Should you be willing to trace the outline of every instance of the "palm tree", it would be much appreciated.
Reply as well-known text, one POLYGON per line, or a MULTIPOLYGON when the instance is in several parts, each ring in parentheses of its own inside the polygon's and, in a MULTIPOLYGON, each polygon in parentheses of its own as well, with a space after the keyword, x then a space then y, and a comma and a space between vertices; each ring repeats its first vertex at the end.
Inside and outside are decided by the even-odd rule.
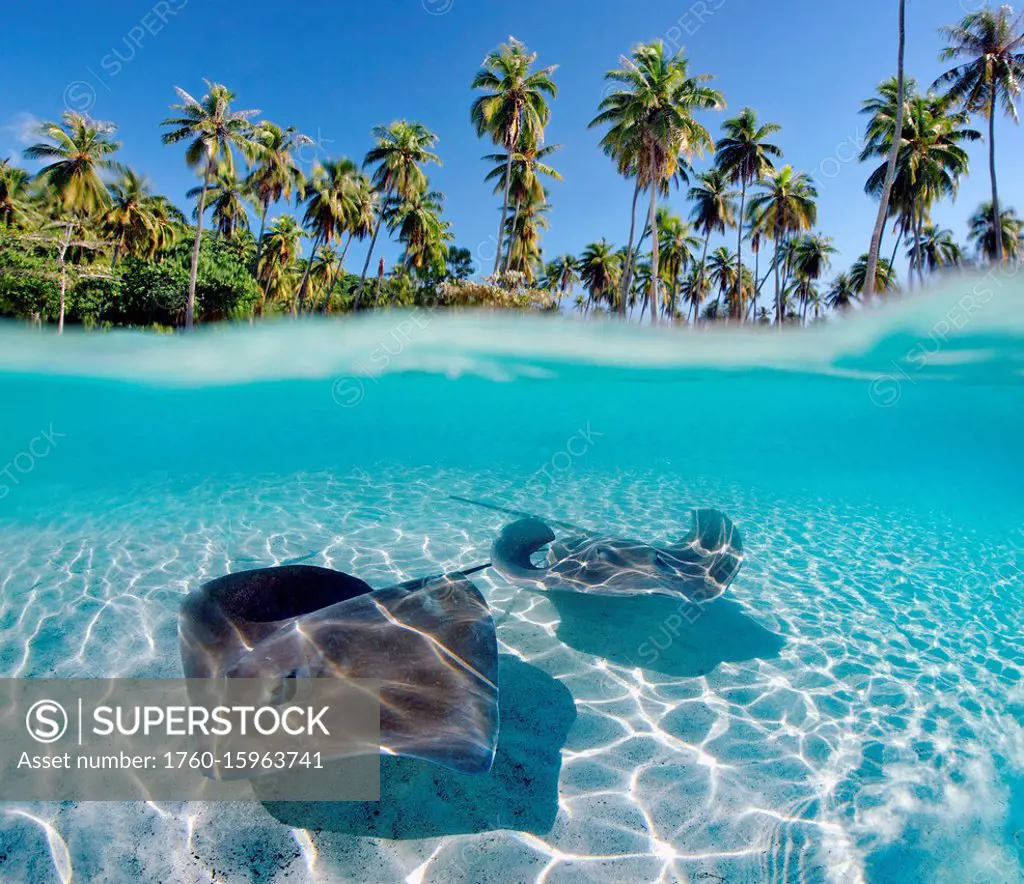
MULTIPOLYGON (((891 263, 886 258, 880 258, 876 265, 876 273, 873 288, 874 292, 898 291, 899 287, 897 275, 891 263)), ((864 254, 854 263, 849 273, 849 281, 853 289, 858 295, 862 295, 867 287, 867 271, 869 260, 869 254, 864 254)))
MULTIPOLYGON (((513 155, 511 167, 511 185, 506 187, 505 179, 509 171, 507 154, 490 154, 485 159, 497 164, 486 177, 486 181, 496 180, 495 193, 508 190, 510 200, 514 202, 516 207, 509 230, 514 231, 518 229, 519 215, 524 204, 540 205, 546 203, 547 194, 540 176, 544 175, 558 181, 562 180, 561 174, 543 161, 562 147, 554 144, 543 148, 535 142, 521 143, 513 155)), ((511 269, 512 249, 511 241, 508 247, 505 268, 506 272, 511 269)))
POLYGON ((129 169, 125 169, 120 179, 109 185, 110 204, 100 219, 100 226, 105 236, 115 242, 111 266, 116 266, 122 252, 138 258, 152 258, 162 249, 172 244, 175 238, 174 223, 184 223, 184 216, 164 197, 154 194, 148 181, 129 169))
POLYGON ((757 303, 761 289, 767 280, 767 272, 764 278, 760 278, 760 255, 764 240, 768 237, 764 227, 763 220, 754 213, 750 212, 749 207, 745 221, 747 233, 755 259, 753 278, 754 283, 750 300, 749 311, 750 321, 755 322, 758 314, 757 303))
POLYGON ((394 197, 406 201, 426 190, 427 178, 420 166, 430 163, 442 164, 440 160, 432 151, 439 138, 421 124, 402 120, 394 122, 387 127, 376 127, 372 133, 378 143, 366 155, 364 165, 378 164, 373 174, 373 185, 377 192, 382 195, 371 241, 366 257, 353 309, 358 311, 361 301, 370 264, 382 224, 384 214, 394 197))
MULTIPOLYGON (((630 292, 635 254, 634 246, 636 234, 636 219, 639 197, 644 185, 637 157, 643 152, 643 148, 633 132, 623 141, 621 131, 615 127, 602 138, 601 145, 605 153, 616 162, 618 172, 626 178, 634 178, 634 186, 630 217, 630 230, 625 253, 626 259, 622 274, 621 287, 617 303, 617 310, 625 315, 627 298, 630 292)), ((590 127, 596 125, 592 120, 590 127)))
POLYGON ((772 237, 775 247, 775 256, 776 322, 781 327, 784 318, 780 272, 783 238, 812 228, 817 221, 816 190, 810 178, 803 172, 795 172, 791 166, 785 166, 780 170, 770 173, 763 183, 764 190, 751 200, 751 212, 759 218, 772 237))
MULTIPOLYGON (((908 92, 902 138, 897 151, 897 160, 890 200, 890 213, 901 215, 900 228, 913 234, 915 247, 910 268, 916 268, 923 283, 919 246, 922 228, 934 203, 944 196, 956 197, 961 178, 969 172, 969 157, 962 143, 981 139, 980 133, 967 127, 968 117, 964 112, 950 111, 948 99, 933 95, 921 96, 916 94, 911 80, 908 92)), ((891 115, 890 103, 892 84, 884 84, 880 99, 866 103, 865 110, 873 113, 868 142, 861 157, 888 154, 892 128, 887 122, 891 115)), ((868 193, 880 194, 888 167, 884 163, 869 177, 865 188, 868 193)))
POLYGON ((681 291, 684 303, 688 304, 687 320, 695 322, 698 318, 700 305, 710 296, 711 284, 703 268, 694 266, 687 275, 682 284, 681 291))
POLYGON ((720 315, 720 306, 722 298, 728 294, 738 283, 738 275, 734 257, 725 246, 718 248, 711 256, 709 262, 709 282, 718 289, 713 313, 709 314, 709 318, 717 319, 720 315))
MULTIPOLYGON (((642 304, 639 320, 642 324, 645 312, 651 304, 652 290, 652 266, 649 260, 640 260, 636 262, 634 279, 627 297, 627 306, 630 317, 638 302, 642 304)), ((619 250, 620 261, 624 260, 626 252, 619 250)))
POLYGON ((24 152, 27 159, 52 161, 38 172, 37 180, 51 188, 57 199, 61 210, 81 219, 95 214, 109 205, 109 194, 99 172, 121 168, 110 158, 120 147, 120 143, 110 140, 115 128, 112 124, 99 122, 77 113, 70 112, 63 115, 63 123, 47 122, 39 127, 38 134, 47 140, 28 147, 24 152))
POLYGON ((101 172, 121 168, 111 158, 121 145, 110 137, 116 128, 111 124, 98 122, 78 113, 69 112, 63 116, 62 123, 48 122, 40 125, 39 134, 44 140, 25 149, 25 156, 30 159, 52 161, 39 171, 36 179, 55 196, 59 210, 67 217, 64 234, 59 244, 60 285, 58 333, 63 333, 65 314, 67 282, 66 258, 75 226, 83 223, 86 217, 95 215, 109 206, 110 194, 100 176, 101 172))
POLYGON ((200 197, 204 200, 205 207, 211 209, 211 222, 216 235, 231 240, 238 230, 250 231, 247 207, 249 194, 246 183, 236 175, 234 168, 221 162, 218 166, 214 179, 203 186, 194 187, 186 193, 186 198, 196 200, 196 207, 193 211, 193 218, 198 219, 200 197))
POLYGON ((610 300, 609 293, 613 291, 621 270, 621 257, 610 243, 602 239, 601 241, 588 245, 581 255, 576 269, 582 283, 589 295, 584 312, 588 312, 591 306, 604 300, 610 300))
MULTIPOLYGON (((741 198, 738 218, 745 219, 747 187, 754 182, 760 180, 775 169, 771 157, 782 157, 781 149, 765 140, 782 128, 774 123, 758 124, 756 113, 752 108, 744 108, 737 118, 726 120, 723 126, 726 136, 719 141, 716 148, 716 164, 730 183, 741 185, 741 198)), ((738 235, 737 267, 742 268, 742 249, 744 234, 743 223, 737 225, 738 235)), ((738 289, 741 282, 741 273, 736 273, 735 285, 738 289)), ((735 304, 742 300, 737 296, 735 304)))
POLYGON ((409 270, 423 275, 432 270, 439 274, 443 273, 448 252, 448 244, 454 240, 449 223, 440 218, 443 207, 443 195, 436 191, 414 194, 410 199, 392 206, 385 214, 385 221, 391 232, 397 232, 399 240, 404 246, 403 265, 409 270))
MULTIPOLYGON (((970 113, 982 112, 989 122, 989 158, 992 198, 992 226, 997 227, 1001 218, 996 171, 995 136, 995 121, 997 106, 1001 104, 1006 114, 1018 123, 1016 103, 1024 80, 1024 16, 1015 18, 1011 6, 1003 5, 997 10, 988 7, 969 14, 957 25, 940 29, 950 44, 941 53, 941 60, 967 59, 939 77, 935 85, 948 85, 949 99, 970 113)), ((1001 238, 995 237, 995 263, 1003 261, 1003 244, 1001 238)))
POLYGON ((311 252, 299 290, 296 308, 299 314, 303 311, 310 274, 320 247, 331 244, 342 235, 356 209, 355 195, 358 169, 354 162, 345 158, 334 161, 326 160, 314 168, 307 189, 307 205, 302 224, 313 233, 311 252))
POLYGON ((899 31, 897 93, 897 109, 892 143, 880 195, 880 205, 872 235, 867 261, 866 271, 867 287, 865 291, 865 301, 869 301, 873 294, 882 236, 886 219, 889 214, 889 201, 895 173, 897 153, 901 141, 905 109, 905 57, 906 35, 906 0, 899 0, 899 31))
POLYGON ((555 99, 558 90, 551 77, 558 66, 550 66, 538 71, 532 70, 537 54, 531 53, 523 43, 510 36, 508 42, 489 53, 473 80, 471 88, 485 93, 475 100, 471 109, 471 119, 479 138, 489 134, 495 144, 504 148, 506 164, 504 176, 504 196, 496 250, 494 274, 499 273, 512 183, 512 166, 517 146, 543 144, 545 128, 550 118, 548 98, 555 99))
POLYGON ((579 263, 576 257, 570 254, 566 254, 549 263, 546 272, 549 289, 559 291, 559 303, 566 294, 572 297, 574 285, 581 281, 577 269, 579 263))
POLYGON ((793 252, 794 271, 801 284, 798 293, 804 308, 802 320, 806 321, 807 308, 812 302, 817 293, 816 284, 831 267, 831 257, 838 252, 830 237, 817 234, 803 236, 795 241, 793 252))
POLYGON ((327 245, 321 248, 315 260, 310 262, 309 280, 307 284, 309 294, 309 314, 314 313, 318 299, 323 296, 322 312, 327 313, 328 302, 332 294, 336 280, 341 273, 340 255, 334 247, 327 245))
POLYGON ((839 273, 831 284, 826 299, 827 306, 838 312, 847 312, 852 306, 853 301, 859 300, 858 289, 850 275, 845 273, 839 273))
MULTIPOLYGON (((647 152, 639 128, 634 126, 612 126, 602 139, 601 144, 604 153, 616 163, 618 173, 627 179, 634 179, 634 188, 630 216, 630 233, 624 253, 625 265, 621 275, 620 296, 617 306, 619 312, 625 313, 627 297, 631 294, 633 266, 646 238, 651 232, 649 217, 639 241, 635 247, 637 206, 641 192, 650 185, 645 177, 648 171, 644 162, 647 152)), ((658 194, 667 197, 673 185, 689 184, 692 168, 688 160, 681 156, 676 164, 675 175, 658 183, 658 194)), ((614 115, 629 114, 628 106, 633 99, 631 93, 617 90, 616 109, 610 109, 614 115)), ((590 122, 590 128, 600 124, 602 118, 590 122)))
POLYGON ((254 156, 259 148, 252 120, 259 110, 232 111, 231 104, 237 96, 225 86, 205 81, 209 92, 199 101, 177 86, 176 91, 183 104, 172 106, 172 110, 179 111, 182 115, 164 120, 162 124, 171 129, 162 136, 164 144, 172 144, 187 140, 186 161, 191 168, 203 168, 203 183, 197 205, 197 219, 190 271, 188 299, 186 309, 186 329, 192 329, 194 322, 196 291, 203 216, 206 205, 206 194, 220 163, 232 171, 234 167, 233 150, 237 149, 246 158, 254 156))
POLYGON ((720 317, 720 300, 716 299, 715 301, 712 301, 707 304, 700 318, 705 322, 716 322, 720 317))
POLYGON ((696 249, 700 248, 701 241, 691 233, 689 226, 679 218, 663 210, 659 210, 659 251, 660 265, 659 270, 662 280, 669 286, 669 296, 667 300, 666 312, 671 321, 675 319, 678 293, 681 277, 694 260, 693 256, 696 249))
POLYGON ((255 155, 256 163, 249 175, 246 183, 250 192, 260 207, 260 225, 254 267, 259 266, 267 219, 270 207, 284 199, 290 200, 293 194, 300 200, 304 199, 304 176, 293 155, 296 148, 314 144, 312 139, 299 133, 292 127, 284 129, 268 121, 262 121, 255 132, 255 141, 258 146, 255 155))
POLYGON ((294 217, 285 215, 276 219, 270 226, 265 235, 258 276, 263 285, 263 294, 258 310, 259 314, 263 315, 267 300, 278 300, 288 287, 288 280, 299 252, 302 229, 294 217))
MULTIPOLYGON (((947 229, 940 229, 937 225, 929 224, 922 228, 920 240, 917 244, 918 258, 922 266, 932 273, 944 268, 960 266, 963 259, 962 249, 954 240, 952 231, 947 229)), ((915 249, 912 245, 908 251, 907 258, 913 258, 915 249)))
POLYGON ((542 251, 540 241, 541 231, 548 229, 549 224, 546 215, 550 208, 547 191, 542 191, 541 199, 537 200, 533 198, 517 207, 517 213, 508 222, 509 267, 523 274, 528 285, 534 281, 535 269, 542 265, 542 251))
POLYGON ((0 227, 26 227, 35 215, 30 200, 29 188, 30 176, 26 171, 11 165, 8 159, 0 160, 0 227))
POLYGON ((361 173, 354 182, 354 191, 352 195, 353 204, 353 213, 349 220, 349 236, 342 254, 343 263, 345 256, 353 239, 361 241, 372 235, 378 206, 378 196, 370 180, 361 173))
POLYGON ((694 204, 691 212, 690 219, 695 229, 705 237, 700 273, 704 274, 711 235, 715 233, 724 234, 727 227, 731 227, 736 223, 735 208, 736 192, 729 189, 726 179, 721 170, 714 168, 699 176, 697 185, 691 188, 688 193, 688 199, 694 204))
MULTIPOLYGON (((373 234, 379 200, 371 182, 365 175, 359 173, 350 177, 345 205, 347 216, 344 229, 348 234, 339 258, 342 270, 350 247, 354 239, 362 241, 373 234)), ((334 278, 334 283, 324 302, 325 312, 333 297, 334 291, 345 275, 339 271, 334 278)))
POLYGON ((1024 221, 1018 218, 1014 208, 1004 209, 1001 214, 1000 235, 996 235, 990 203, 982 204, 969 221, 968 241, 974 243, 980 256, 992 262, 996 261, 999 254, 1003 255, 1002 261, 1018 261, 1022 251, 1022 235, 1024 235, 1024 221))
MULTIPOLYGON (((677 178, 680 169, 690 157, 714 149, 714 141, 707 129, 693 118, 693 111, 716 109, 724 107, 724 100, 719 92, 705 85, 712 79, 709 75, 689 76, 687 60, 679 53, 668 57, 662 40, 635 47, 629 59, 622 58, 620 68, 607 72, 606 79, 619 86, 600 103, 598 115, 590 126, 611 124, 603 143, 608 147, 618 145, 625 160, 620 162, 620 169, 632 167, 639 186, 647 186, 650 191, 649 225, 652 232, 652 266, 660 267, 657 210, 657 198, 662 189, 677 178)), ((660 303, 658 273, 652 274, 652 306, 660 303)), ((652 309, 652 323, 658 323, 658 309, 652 309)))

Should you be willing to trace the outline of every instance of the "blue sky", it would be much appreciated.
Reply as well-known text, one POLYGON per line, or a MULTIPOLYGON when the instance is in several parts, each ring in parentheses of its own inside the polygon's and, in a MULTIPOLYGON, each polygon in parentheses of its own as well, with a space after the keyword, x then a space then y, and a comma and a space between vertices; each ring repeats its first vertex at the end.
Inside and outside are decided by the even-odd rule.
MULTIPOLYGON (((543 240, 547 256, 579 252, 586 243, 603 237, 622 245, 627 237, 631 191, 597 147, 601 132, 587 128, 604 90, 603 73, 636 43, 660 37, 685 49, 693 72, 712 73, 729 106, 726 112, 701 117, 717 137, 721 119, 748 105, 783 127, 775 141, 785 150, 785 161, 814 175, 820 191, 819 226, 840 248, 833 270, 840 270, 866 250, 876 208, 861 189, 869 169, 854 159, 865 127, 859 105, 895 67, 895 0, 836 3, 813 0, 650 0, 569 2, 554 0, 386 0, 358 3, 179 0, 87 4, 71 0, 44 0, 5 7, 5 34, 0 53, 0 156, 19 156, 34 118, 55 119, 68 105, 119 125, 120 159, 142 172, 181 206, 194 177, 184 164, 183 148, 162 146, 159 125, 175 98, 175 84, 199 96, 205 78, 228 84, 239 96, 239 106, 260 108, 269 120, 297 127, 320 142, 303 155, 307 166, 317 154, 363 159, 373 126, 399 118, 417 119, 439 134, 443 167, 430 170, 433 185, 446 195, 446 216, 453 224, 458 244, 474 251, 478 268, 492 258, 499 204, 483 180, 487 167, 480 158, 494 148, 477 138, 469 122, 470 81, 488 50, 513 34, 539 53, 540 64, 559 64, 555 77, 559 90, 546 140, 564 145, 553 161, 566 180, 552 186, 551 228, 543 240)), ((941 72, 939 25, 958 20, 980 0, 910 0, 907 72, 928 84, 941 72)), ((934 218, 965 241, 967 217, 989 192, 985 144, 972 148, 972 170, 956 203, 939 206, 934 218)), ((1001 198, 1024 210, 1021 131, 1004 119, 997 126, 1001 198)), ((667 200, 676 212, 688 211, 682 191, 667 200)), ((353 247, 349 269, 361 266, 362 255, 353 247)), ((390 262, 399 247, 387 243, 382 252, 390 262)))

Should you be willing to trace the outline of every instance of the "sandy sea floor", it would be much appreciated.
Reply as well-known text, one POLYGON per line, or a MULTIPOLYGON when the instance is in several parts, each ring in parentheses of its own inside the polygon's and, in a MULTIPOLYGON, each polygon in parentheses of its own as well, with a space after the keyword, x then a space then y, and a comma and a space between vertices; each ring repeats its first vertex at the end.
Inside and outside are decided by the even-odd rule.
MULTIPOLYGON (((124 880, 209 881, 798 882, 917 881, 1019 881, 1024 865, 1012 835, 1024 825, 1020 784, 1024 775, 1021 609, 1005 603, 1007 587, 1019 584, 1019 551, 937 519, 933 525, 827 501, 759 500, 733 487, 691 487, 625 471, 622 475, 569 476, 530 504, 542 515, 651 540, 685 534, 692 505, 718 506, 740 526, 749 556, 728 596, 687 618, 669 598, 603 599, 518 591, 489 570, 473 578, 492 606, 500 645, 501 735, 495 767, 487 777, 464 777, 409 759, 385 758, 379 804, 46 803, 0 805, 0 878, 13 882, 124 880)), ((516 490, 500 476, 422 471, 227 479, 213 487, 148 487, 80 508, 68 500, 51 521, 0 528, 5 555, 0 613, 0 674, 7 676, 178 676, 176 609, 187 589, 214 575, 297 559, 357 574, 375 586, 486 561, 501 515, 446 500, 447 493, 508 500, 516 490)))

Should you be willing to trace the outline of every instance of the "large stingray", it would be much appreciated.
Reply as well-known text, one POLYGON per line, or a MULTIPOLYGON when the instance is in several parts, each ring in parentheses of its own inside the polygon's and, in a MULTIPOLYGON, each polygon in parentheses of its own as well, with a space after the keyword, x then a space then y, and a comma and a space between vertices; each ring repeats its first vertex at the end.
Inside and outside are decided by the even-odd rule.
POLYGON ((464 773, 487 773, 493 761, 498 736, 497 647, 494 624, 482 595, 464 573, 426 578, 379 590, 350 575, 311 566, 290 566, 234 573, 207 583, 186 598, 180 613, 180 645, 186 678, 278 678, 295 677, 373 679, 381 681, 380 735, 382 752, 422 759, 464 773))
MULTIPOLYGON (((739 532, 727 516, 714 509, 694 510, 692 530, 676 543, 660 548, 641 541, 621 539, 586 531, 566 523, 551 522, 574 533, 560 541, 549 524, 530 515, 503 528, 492 545, 493 567, 511 582, 528 588, 609 596, 660 595, 685 598, 698 603, 712 600, 724 594, 742 566, 743 548, 739 532), (532 556, 549 545, 544 564, 535 565, 532 556)), ((526 514, 465 498, 455 498, 468 503, 518 515, 526 514)))

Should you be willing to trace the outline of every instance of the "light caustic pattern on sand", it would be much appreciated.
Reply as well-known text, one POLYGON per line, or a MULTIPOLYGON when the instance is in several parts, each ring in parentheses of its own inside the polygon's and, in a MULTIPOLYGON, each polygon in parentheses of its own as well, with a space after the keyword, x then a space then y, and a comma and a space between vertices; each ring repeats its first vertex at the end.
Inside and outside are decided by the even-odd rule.
MULTIPOLYGON (((599 599, 516 590, 490 570, 473 578, 492 606, 501 647, 502 734, 496 766, 489 777, 467 778, 384 758, 381 805, 142 804, 10 805, 0 811, 0 876, 5 881, 134 880, 214 881, 610 881, 822 882, 1019 880, 1023 859, 1007 836, 1013 809, 1008 782, 1024 773, 1020 640, 1021 550, 947 524, 901 523, 896 515, 810 501, 764 502, 731 487, 681 487, 676 480, 636 477, 568 478, 539 502, 540 515, 632 536, 668 540, 685 532, 693 505, 720 506, 742 530, 749 556, 729 595, 694 613, 670 598, 599 599)), ((228 571, 300 560, 357 574, 375 587, 484 561, 502 516, 445 500, 446 495, 512 496, 500 478, 422 472, 409 475, 302 476, 187 491, 151 489, 135 497, 89 502, 90 515, 65 515, 48 524, 1 527, 0 676, 168 676, 180 674, 175 616, 189 587, 228 571)))

